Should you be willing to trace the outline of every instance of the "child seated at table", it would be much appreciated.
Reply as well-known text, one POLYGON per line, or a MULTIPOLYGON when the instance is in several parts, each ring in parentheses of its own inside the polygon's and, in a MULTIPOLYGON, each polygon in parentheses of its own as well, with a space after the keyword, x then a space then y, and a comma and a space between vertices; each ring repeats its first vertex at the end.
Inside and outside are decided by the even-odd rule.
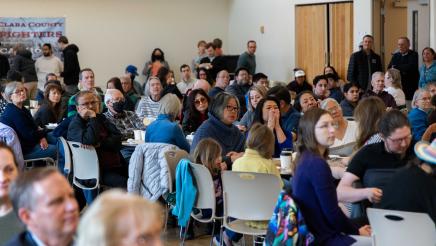
MULTIPOLYGON (((247 147, 243 156, 239 158, 233 163, 232 167, 232 171, 254 172, 259 173, 264 173, 273 174, 277 176, 281 180, 280 173, 275 164, 273 163, 272 158, 274 151, 274 143, 275 139, 272 131, 267 126, 262 124, 256 123, 251 128, 248 134, 246 145, 247 147)), ((284 183, 281 181, 281 186, 284 183)))

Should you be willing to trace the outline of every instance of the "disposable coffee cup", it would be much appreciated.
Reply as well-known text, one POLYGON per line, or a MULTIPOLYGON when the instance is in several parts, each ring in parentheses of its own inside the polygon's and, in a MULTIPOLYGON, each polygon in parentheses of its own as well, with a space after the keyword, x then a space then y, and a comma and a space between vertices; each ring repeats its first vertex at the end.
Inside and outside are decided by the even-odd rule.
POLYGON ((280 161, 281 169, 284 170, 289 170, 291 168, 292 158, 292 151, 288 150, 283 150, 280 155, 280 161))
POLYGON ((143 129, 141 132, 141 140, 145 140, 145 133, 146 133, 143 129))
POLYGON ((34 100, 30 100, 29 102, 30 104, 30 108, 37 108, 38 106, 38 101, 34 100))
POLYGON ((141 137, 142 133, 141 132, 143 131, 139 130, 134 130, 134 139, 137 140, 141 140, 141 137))

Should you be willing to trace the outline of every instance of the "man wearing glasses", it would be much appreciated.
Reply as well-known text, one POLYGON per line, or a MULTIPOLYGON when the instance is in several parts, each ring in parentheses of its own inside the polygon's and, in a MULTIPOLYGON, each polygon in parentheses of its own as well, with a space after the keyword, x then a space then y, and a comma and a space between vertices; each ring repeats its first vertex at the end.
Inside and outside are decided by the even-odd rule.
POLYGON ((397 110, 391 110, 382 117, 379 124, 379 133, 383 141, 381 142, 365 146, 357 152, 351 160, 337 188, 338 198, 339 202, 356 202, 367 199, 373 203, 379 203, 383 194, 381 189, 373 187, 357 188, 353 188, 353 183, 359 180, 363 180, 366 171, 370 169, 393 169, 402 167, 406 165, 413 155, 413 147, 411 143, 412 138, 410 125, 406 116, 401 112, 397 110))
MULTIPOLYGON (((81 143, 83 147, 93 146, 97 153, 100 169, 101 183, 107 186, 112 187, 127 188, 127 172, 126 165, 121 165, 124 163, 120 154, 122 134, 103 114, 100 114, 100 102, 99 97, 93 92, 88 90, 86 91, 80 91, 76 96, 75 102, 76 102, 77 113, 72 119, 68 129, 67 140, 81 143)), ((88 204, 98 195, 96 191, 85 192, 85 197, 88 204)))

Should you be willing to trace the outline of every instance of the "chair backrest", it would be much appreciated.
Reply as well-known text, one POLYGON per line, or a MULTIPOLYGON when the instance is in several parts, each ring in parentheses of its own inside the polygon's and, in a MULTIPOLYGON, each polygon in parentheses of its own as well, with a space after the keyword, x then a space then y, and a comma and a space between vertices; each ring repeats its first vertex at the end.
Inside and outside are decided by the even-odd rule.
POLYGON ((224 171, 222 174, 223 192, 224 204, 224 217, 231 217, 244 220, 269 220, 273 211, 277 197, 281 190, 280 181, 278 177, 272 174, 245 172, 224 171))
POLYGON ((1 125, 0 136, 2 142, 3 142, 13 149, 16 160, 20 170, 23 171, 25 168, 24 158, 23 155, 20 142, 18 137, 14 129, 0 122, 0 127, 1 125))
MULTIPOLYGON (((64 174, 68 175, 70 173, 72 165, 72 160, 71 151, 69 146, 66 140, 61 136, 60 138, 59 136, 59 140, 58 142, 61 146, 58 147, 63 149, 64 157, 64 163, 63 168, 64 174)), ((59 156, 60 154, 58 150, 58 156, 57 160, 59 161, 60 160, 59 156)), ((61 166, 59 165, 58 165, 59 167, 61 166)))
POLYGON ((185 150, 169 150, 164 153, 165 158, 167 162, 169 176, 168 174, 169 180, 169 192, 173 192, 173 186, 175 179, 175 173, 177 165, 181 159, 186 158, 189 156, 189 152, 188 154, 185 150))
POLYGON ((363 187, 375 187, 381 189, 383 189, 390 181, 392 177, 399 169, 368 169, 365 173, 362 182, 363 187))
POLYGON ((82 189, 94 189, 98 187, 99 183, 99 166, 98 157, 95 148, 91 146, 86 148, 82 147, 82 144, 78 142, 74 142, 68 141, 68 144, 70 148, 72 153, 73 167, 73 173, 74 175, 73 180, 73 184, 82 189), (92 187, 88 187, 79 182, 81 180, 96 180, 93 183, 92 187))
POLYGON ((393 245, 399 246, 406 245, 436 245, 436 228, 434 223, 431 219, 428 214, 423 213, 419 213, 399 211, 368 208, 367 211, 368 217, 372 230, 373 244, 374 246, 393 245))
POLYGON ((198 193, 196 202, 194 205, 195 208, 204 209, 212 209, 213 214, 215 214, 216 201, 215 200, 215 189, 213 180, 209 170, 203 165, 199 164, 190 163, 191 168, 193 175, 195 179, 197 190, 198 193))
POLYGON ((354 146, 356 145, 356 142, 352 142, 342 145, 338 146, 329 148, 329 154, 343 156, 349 156, 352 154, 354 146))

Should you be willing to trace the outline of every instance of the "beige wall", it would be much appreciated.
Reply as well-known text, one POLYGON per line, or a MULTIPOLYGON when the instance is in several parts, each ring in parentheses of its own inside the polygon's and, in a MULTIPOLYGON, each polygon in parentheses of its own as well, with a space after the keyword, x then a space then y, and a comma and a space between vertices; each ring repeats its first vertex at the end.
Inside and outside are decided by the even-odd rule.
POLYGON ((153 48, 159 47, 164 50, 166 59, 178 77, 178 69, 182 63, 190 63, 196 52, 197 41, 201 39, 211 40, 216 37, 220 37, 224 42, 224 48, 226 50, 228 34, 228 1, 206 0, 73 0, 21 0, 17 1, 7 0, 0 0, 0 16, 7 17, 66 17, 66 33, 71 43, 76 43, 80 47, 79 57, 81 68, 90 67, 95 70, 97 84, 103 86, 110 77, 121 75, 128 64, 133 64, 142 70, 145 61, 149 59, 153 48))

